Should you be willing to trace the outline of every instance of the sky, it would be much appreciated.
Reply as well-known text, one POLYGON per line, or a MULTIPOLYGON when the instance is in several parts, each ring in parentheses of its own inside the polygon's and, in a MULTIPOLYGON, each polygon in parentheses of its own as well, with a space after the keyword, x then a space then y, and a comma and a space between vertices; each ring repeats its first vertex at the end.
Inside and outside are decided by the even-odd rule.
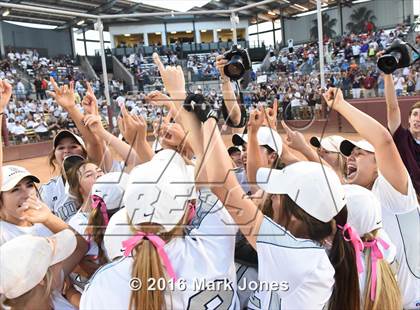
POLYGON ((151 5, 172 10, 177 11, 185 12, 196 6, 199 7, 203 6, 209 2, 211 1, 209 0, 130 0, 128 1, 139 3, 143 3, 147 5, 151 5))

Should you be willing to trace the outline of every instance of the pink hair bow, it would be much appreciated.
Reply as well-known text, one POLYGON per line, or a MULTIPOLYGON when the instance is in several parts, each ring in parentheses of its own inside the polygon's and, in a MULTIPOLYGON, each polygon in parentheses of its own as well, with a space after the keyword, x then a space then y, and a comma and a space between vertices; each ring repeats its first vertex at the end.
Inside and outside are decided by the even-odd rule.
POLYGON ((109 219, 105 202, 103 200, 100 196, 96 195, 92 195, 91 197, 92 201, 92 208, 95 209, 99 207, 105 223, 105 226, 107 226, 109 222, 109 219))
POLYGON ((356 256, 357 271, 359 273, 363 272, 363 267, 361 255, 364 248, 364 245, 358 234, 356 230, 355 230, 347 223, 343 226, 337 225, 338 228, 342 230, 343 237, 345 241, 349 242, 349 240, 352 244, 354 248, 356 256), (347 238, 345 234, 346 230, 348 232, 349 238, 347 238))
POLYGON ((196 203, 192 201, 193 202, 189 202, 188 205, 189 210, 187 211, 189 212, 188 217, 188 223, 191 224, 192 220, 195 218, 196 214, 196 203))
POLYGON ((377 262, 379 259, 383 259, 383 255, 381 251, 378 246, 378 242, 382 245, 384 249, 388 249, 390 244, 386 243, 382 238, 377 237, 371 241, 365 241, 364 244, 366 248, 371 248, 371 267, 372 271, 371 282, 371 288, 370 297, 372 301, 374 301, 376 296, 376 292, 377 272, 377 262))
POLYGON ((173 267, 165 250, 164 249, 165 241, 160 238, 160 237, 156 235, 151 233, 137 232, 134 236, 129 239, 122 242, 124 249, 124 257, 128 257, 139 242, 140 242, 145 238, 149 240, 153 245, 156 249, 159 255, 162 260, 162 262, 168 273, 169 277, 176 281, 176 276, 173 267))

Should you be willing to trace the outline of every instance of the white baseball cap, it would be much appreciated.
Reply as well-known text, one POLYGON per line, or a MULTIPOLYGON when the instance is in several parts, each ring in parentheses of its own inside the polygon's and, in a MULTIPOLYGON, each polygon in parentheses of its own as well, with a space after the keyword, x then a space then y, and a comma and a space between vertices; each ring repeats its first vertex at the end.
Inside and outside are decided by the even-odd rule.
POLYGON ((81 137, 68 130, 60 130, 55 136, 53 140, 53 145, 55 149, 63 138, 69 137, 74 138, 77 142, 79 144, 85 149, 86 149, 85 143, 81 137))
POLYGON ((5 192, 10 190, 19 183, 22 179, 26 177, 30 177, 35 183, 39 183, 40 181, 36 176, 32 175, 29 171, 22 167, 13 165, 7 165, 2 167, 2 179, 3 179, 1 188, 1 192, 5 192))
POLYGON ((126 208, 122 208, 122 209, 116 212, 111 218, 105 231, 103 241, 104 243, 105 253, 109 260, 112 261, 116 258, 123 256, 123 249, 122 242, 126 240, 134 234, 129 223, 129 219, 126 208))
MULTIPOLYGON (((257 135, 258 142, 260 146, 267 145, 278 154, 281 155, 282 153, 282 140, 280 136, 277 131, 269 127, 264 126, 259 128, 257 135)), ((240 146, 248 142, 248 135, 246 134, 240 135, 235 133, 232 137, 232 143, 237 146, 240 146)))
POLYGON ((123 201, 127 211, 131 224, 135 225, 143 223, 157 223, 163 226, 165 231, 170 231, 177 225, 183 216, 186 210, 186 202, 195 197, 194 176, 185 163, 181 155, 174 150, 164 149, 155 155, 151 161, 140 165, 134 168, 130 174, 123 201))
POLYGON ((360 236, 361 236, 376 229, 382 228, 382 219, 381 206, 379 201, 371 191, 361 186, 348 184, 343 186, 345 192, 347 201, 348 217, 347 222, 356 229, 360 236))
POLYGON ((125 190, 128 180, 128 174, 121 172, 110 172, 98 178, 95 183, 92 187, 91 194, 99 196, 105 202, 107 210, 112 210, 120 208, 122 205, 122 201, 125 190))
POLYGON ((70 229, 66 229, 58 233, 47 238, 27 234, 19 236, 3 244, 0 248, 0 294, 4 294, 9 299, 17 298, 31 290, 43 280, 49 267, 58 263, 64 260, 72 254, 76 248, 77 243, 75 235, 70 229))
POLYGON ((310 138, 310 144, 316 148, 320 148, 321 147, 326 150, 330 152, 340 153, 340 145, 344 138, 340 136, 336 135, 333 135, 321 138, 314 136, 310 138))
POLYGON ((297 92, 293 95, 297 98, 300 99, 301 98, 301 94, 298 92, 297 92))
POLYGON ((321 221, 326 223, 333 219, 341 210, 346 204, 346 200, 344 190, 336 173, 330 167, 314 162, 302 161, 287 166, 280 170, 277 169, 263 168, 258 169, 256 179, 258 186, 268 193, 277 194, 286 194, 300 207, 307 213, 321 221))
POLYGON ((344 156, 348 157, 351 153, 354 148, 357 147, 366 151, 373 153, 376 152, 374 148, 368 141, 364 140, 357 141, 357 142, 349 140, 343 140, 340 145, 340 151, 344 156))

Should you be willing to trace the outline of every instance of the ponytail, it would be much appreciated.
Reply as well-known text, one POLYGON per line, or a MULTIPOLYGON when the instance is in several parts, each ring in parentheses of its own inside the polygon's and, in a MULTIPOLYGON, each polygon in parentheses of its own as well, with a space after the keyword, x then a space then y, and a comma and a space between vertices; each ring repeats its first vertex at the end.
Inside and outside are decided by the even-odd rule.
MULTIPOLYGON (((364 253, 366 258, 365 271, 366 276, 363 297, 364 304, 363 310, 397 309, 402 309, 402 297, 394 274, 388 262, 383 259, 377 260, 376 281, 376 291, 374 300, 371 299, 372 280, 372 273, 371 254, 372 248, 366 247, 364 253)), ((375 239, 377 234, 378 230, 373 231, 373 232, 365 234, 362 238, 363 240, 368 242, 375 239)))
POLYGON ((103 240, 106 227, 106 224, 100 209, 96 208, 91 211, 88 222, 88 225, 86 229, 86 233, 89 237, 89 238, 94 240, 98 246, 99 250, 98 255, 99 264, 104 264, 109 263, 104 252, 101 245, 102 245, 103 240))
MULTIPOLYGON (((129 309, 137 309, 158 310, 167 309, 165 298, 165 290, 160 290, 158 285, 154 285, 155 290, 149 290, 148 285, 152 277, 157 281, 160 279, 167 279, 166 274, 171 275, 172 265, 168 271, 169 266, 165 265, 167 272, 165 270, 160 256, 156 247, 151 240, 146 237, 142 239, 139 243, 135 245, 131 252, 133 257, 132 270, 132 278, 136 278, 140 280, 142 284, 138 290, 132 290, 130 300, 129 309)), ((137 233, 145 235, 149 234, 159 238, 166 243, 175 237, 184 237, 184 228, 188 220, 189 212, 185 212, 183 217, 175 228, 168 232, 160 233, 162 227, 157 224, 149 224, 137 226, 134 229, 137 233)), ((125 256, 129 255, 126 245, 126 249, 125 256)))
POLYGON ((165 275, 161 260, 157 251, 151 241, 145 238, 135 247, 134 260, 132 270, 132 277, 140 280, 142 284, 139 290, 132 290, 130 301, 129 309, 138 309, 159 310, 166 309, 165 296, 164 297, 165 291, 157 289, 155 290, 148 290, 149 279, 153 278, 157 280, 158 279, 165 278, 165 275))
MULTIPOLYGON (((329 303, 328 310, 360 310, 360 293, 355 250, 350 242, 347 242, 344 238, 343 230, 337 229, 333 239, 333 242, 329 257, 332 264, 335 270, 335 285, 329 303)), ((347 221, 347 207, 345 207, 336 215, 335 220, 338 226, 344 227, 347 221)), ((350 239, 350 235, 345 237, 350 239)))

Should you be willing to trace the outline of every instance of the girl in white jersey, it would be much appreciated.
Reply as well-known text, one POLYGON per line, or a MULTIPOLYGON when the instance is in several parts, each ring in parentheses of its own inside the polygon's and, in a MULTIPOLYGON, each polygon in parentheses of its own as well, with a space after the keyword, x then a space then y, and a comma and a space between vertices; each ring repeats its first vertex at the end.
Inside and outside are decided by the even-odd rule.
POLYGON ((47 238, 43 237, 28 235, 23 235, 15 238, 7 242, 0 247, 1 254, 0 259, 0 294, 6 298, 3 303, 12 310, 25 309, 33 310, 40 309, 53 309, 74 310, 78 308, 72 306, 61 294, 64 279, 78 263, 86 249, 86 244, 77 239, 73 231, 66 229, 58 233, 47 238))
POLYGON ((228 215, 209 192, 203 193, 197 210, 199 221, 187 234, 184 230, 190 216, 191 196, 194 190, 194 179, 181 156, 173 150, 162 150, 150 161, 134 168, 130 175, 123 201, 127 212, 126 224, 121 230, 127 232, 126 226, 130 225, 132 235, 127 237, 123 243, 124 257, 105 266, 95 274, 82 296, 80 309, 116 308, 121 309, 203 309, 208 305, 225 309, 237 309, 235 269, 233 261, 235 226, 228 215), (222 225, 223 221, 231 225, 222 225))
POLYGON ((420 267, 419 263, 420 239, 418 232, 420 228, 420 209, 412 182, 391 136, 387 129, 372 118, 345 101, 340 89, 331 88, 324 96, 327 104, 347 119, 360 135, 365 139, 357 142, 345 140, 340 144, 340 150, 347 158, 347 183, 359 185, 371 190, 380 201, 382 210, 383 225, 397 249, 396 259, 398 263, 397 278, 403 299, 403 306, 407 309, 418 309, 420 298, 420 267))
POLYGON ((355 242, 358 250, 356 254, 359 256, 359 281, 361 292, 361 297, 362 309, 370 309, 374 310, 385 309, 402 309, 402 301, 401 296, 394 272, 390 264, 395 263, 396 248, 389 239, 388 235, 382 227, 381 207, 379 201, 372 192, 358 185, 344 185, 347 200, 348 216, 348 221, 354 229, 352 231, 352 242, 355 242))
POLYGON ((225 146, 218 130, 216 121, 212 117, 212 113, 205 113, 211 116, 203 121, 203 145, 213 152, 207 153, 206 168, 209 180, 214 184, 212 190, 221 200, 250 243, 258 252, 258 278, 261 284, 250 299, 248 307, 254 309, 322 309, 328 303, 328 309, 359 309, 359 289, 355 251, 351 243, 345 241, 349 236, 350 227, 347 223, 347 213, 344 191, 338 177, 331 168, 312 162, 300 162, 289 165, 281 170, 266 168, 260 168, 257 173, 257 180, 259 187, 272 194, 267 200, 271 201, 272 219, 266 217, 250 199, 245 196, 234 175, 230 172, 231 166, 225 146), (323 246, 331 243, 328 257, 323 246))

